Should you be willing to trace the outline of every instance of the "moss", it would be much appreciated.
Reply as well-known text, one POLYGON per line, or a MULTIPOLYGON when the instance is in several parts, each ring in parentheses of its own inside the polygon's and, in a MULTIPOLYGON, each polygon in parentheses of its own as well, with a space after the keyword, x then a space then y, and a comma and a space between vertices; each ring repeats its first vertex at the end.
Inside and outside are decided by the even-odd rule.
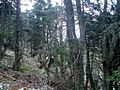
POLYGON ((38 72, 39 71, 34 68, 28 65, 24 65, 20 67, 22 68, 19 70, 23 73, 32 74, 37 74, 38 72))

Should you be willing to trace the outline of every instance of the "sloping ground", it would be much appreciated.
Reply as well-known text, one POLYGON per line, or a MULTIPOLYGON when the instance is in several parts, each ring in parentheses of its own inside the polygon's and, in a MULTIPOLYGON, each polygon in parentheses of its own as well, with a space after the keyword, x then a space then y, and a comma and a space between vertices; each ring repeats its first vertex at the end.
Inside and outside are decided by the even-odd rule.
MULTIPOLYGON (((0 81, 1 85, 3 84, 3 86, 7 86, 5 88, 9 90, 19 90, 23 88, 26 90, 53 90, 53 88, 47 85, 47 84, 46 80, 35 75, 26 74, 11 70, 12 69, 1 69, 0 67, 0 81)), ((1 87, 0 85, 1 89, 2 87, 2 86, 1 87)))
POLYGON ((38 56, 32 57, 31 56, 29 52, 30 52, 30 50, 25 48, 23 52, 22 52, 23 57, 21 61, 21 67, 20 72, 19 72, 12 70, 12 68, 14 61, 14 52, 10 50, 7 50, 6 54, 5 55, 5 56, 1 62, 0 60, 0 90, 70 90, 71 86, 69 83, 69 78, 65 80, 60 78, 59 79, 53 71, 51 75, 52 76, 48 76, 46 70, 43 68, 45 67, 41 68, 40 67, 41 63, 40 63, 38 59, 39 59, 38 56))
POLYGON ((24 90, 23 88, 28 88, 26 89, 25 90, 53 90, 53 88, 48 85, 47 84, 47 80, 45 79, 46 77, 44 74, 44 70, 38 68, 39 62, 37 61, 37 57, 32 58, 29 53, 29 50, 25 49, 23 53, 23 59, 21 61, 21 68, 20 72, 14 71, 11 67, 13 66, 14 58, 14 52, 10 50, 7 50, 7 51, 3 60, 1 61, 0 62, 0 90, 24 90), (4 88, 6 89, 3 89, 4 88))

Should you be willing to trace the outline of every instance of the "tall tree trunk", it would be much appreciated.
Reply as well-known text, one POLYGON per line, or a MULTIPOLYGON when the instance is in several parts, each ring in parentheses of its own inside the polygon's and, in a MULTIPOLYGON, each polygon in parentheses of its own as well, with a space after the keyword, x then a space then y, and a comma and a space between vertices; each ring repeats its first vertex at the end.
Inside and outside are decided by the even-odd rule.
POLYGON ((103 13, 106 13, 107 11, 108 0, 104 0, 104 4, 103 13))
POLYGON ((21 65, 20 61, 21 57, 20 52, 19 43, 20 29, 20 0, 16 0, 16 24, 15 37, 15 61, 13 67, 14 70, 19 71, 20 69, 20 65, 21 65))
POLYGON ((82 62, 83 57, 80 51, 79 42, 77 38, 76 39, 75 29, 74 14, 72 3, 72 1, 70 0, 64 0, 64 3, 66 7, 65 9, 67 17, 67 35, 70 51, 70 58, 73 65, 74 63, 73 68, 73 75, 74 81, 73 79, 74 86, 74 90, 84 90, 84 75, 83 64, 83 60, 82 62))
MULTIPOLYGON (((105 60, 103 62, 103 71, 104 75, 103 80, 103 89, 106 90, 112 90, 113 89, 112 86, 112 82, 107 80, 106 78, 112 74, 111 67, 111 60, 110 62, 111 57, 110 59, 105 58, 105 60)), ((105 25, 107 22, 107 17, 106 19, 107 14, 107 10, 108 0, 104 0, 104 6, 102 14, 101 18, 102 16, 101 26, 105 25)), ((107 56, 106 55, 106 57, 107 57, 107 56)), ((108 57, 109 57, 109 56, 108 55, 108 57)))
MULTIPOLYGON (((112 84, 113 86, 112 81, 109 81, 105 79, 109 76, 111 76, 112 73, 111 68, 111 62, 104 61, 103 63, 103 67, 104 77, 104 84, 103 82, 104 86, 104 90, 113 90, 112 84)), ((108 60, 107 58, 106 60, 108 60)))
MULTIPOLYGON (((62 79, 66 78, 65 77, 64 68, 63 69, 64 58, 62 52, 60 51, 59 55, 60 53, 60 62, 61 60, 60 67, 60 71, 62 79)), ((61 20, 59 28, 59 32, 60 36, 59 35, 60 42, 60 46, 62 50, 63 47, 63 43, 62 45, 63 41, 63 37, 62 30, 63 24, 63 20, 61 20)))
MULTIPOLYGON (((83 8, 83 13, 82 10, 81 5, 82 7, 82 5, 80 0, 76 0, 76 4, 78 17, 79 24, 80 32, 80 46, 81 44, 82 48, 85 48, 86 41, 85 36, 84 21, 83 22, 84 14, 83 16, 84 9, 84 5, 83 8)), ((80 84, 81 86, 79 90, 84 90, 84 71, 83 67, 84 69, 83 62, 83 53, 79 53, 81 54, 80 57, 81 57, 79 61, 81 62, 79 62, 80 64, 79 68, 80 66, 80 84)), ((84 51, 79 51, 82 52, 84 51)))
POLYGON ((6 1, 5 0, 1 1, 2 3, 1 14, 0 18, 2 22, 1 23, 0 28, 1 28, 0 32, 2 32, 0 35, 0 60, 2 60, 4 56, 4 52, 7 52, 2 49, 4 46, 4 42, 5 44, 4 40, 5 38, 1 35, 4 31, 5 33, 5 13, 6 15, 5 10, 5 5, 6 1))
MULTIPOLYGON (((75 33, 75 28, 74 15, 73 11, 72 2, 71 0, 64 0, 65 8, 67 19, 67 24, 66 22, 67 26, 67 37, 70 50, 69 52, 69 56, 71 64, 75 63, 74 62, 73 53, 73 42, 72 44, 73 37, 77 37, 75 36, 73 36, 73 30, 75 33)), ((70 67, 71 71, 72 76, 73 74, 73 67, 70 67)), ((69 81, 71 82, 71 85, 73 85, 73 80, 69 81)), ((72 88, 73 88, 73 87, 72 86, 72 88)))
POLYGON ((70 0, 64 0, 64 3, 66 7, 65 9, 67 16, 67 32, 68 42, 71 42, 71 40, 76 39, 75 28, 74 15, 74 13, 72 5, 72 1, 70 0))
POLYGON ((96 90, 95 87, 94 80, 93 82, 92 69, 91 68, 89 55, 90 53, 90 39, 88 37, 88 42, 86 43, 86 47, 87 51, 86 52, 86 58, 87 56, 86 60, 87 58, 86 65, 86 85, 85 90, 89 90, 86 88, 88 88, 88 84, 90 81, 90 87, 91 85, 90 90, 96 90))
MULTIPOLYGON (((79 24, 80 32, 80 41, 81 45, 85 45, 86 44, 85 37, 85 33, 84 22, 83 18, 84 20, 84 10, 82 12, 82 7, 81 9, 82 4, 80 0, 76 0, 76 4, 78 17, 79 24)), ((84 5, 83 8, 84 9, 84 5)))
POLYGON ((103 12, 101 12, 101 18, 102 16, 101 20, 102 18, 101 23, 101 27, 107 23, 107 17, 106 19, 107 11, 108 0, 104 0, 104 5, 103 12))
POLYGON ((120 20, 120 0, 117 0, 116 11, 116 16, 115 14, 116 18, 116 21, 119 22, 120 20))

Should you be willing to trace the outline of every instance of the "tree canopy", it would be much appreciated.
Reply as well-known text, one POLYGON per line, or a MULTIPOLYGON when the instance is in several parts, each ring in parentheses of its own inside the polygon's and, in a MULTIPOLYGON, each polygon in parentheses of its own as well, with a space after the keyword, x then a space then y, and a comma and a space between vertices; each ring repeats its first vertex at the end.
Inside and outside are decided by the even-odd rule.
POLYGON ((98 0, 94 1, 90 0, 63 0, 62 4, 57 4, 53 5, 52 0, 29 0, 34 2, 33 8, 31 10, 27 10, 23 12, 21 6, 22 5, 21 0, 0 0, 0 62, 0 86, 0 90, 17 90, 21 88, 25 89, 29 89, 36 88, 39 90, 85 90, 119 90, 120 72, 120 39, 120 0, 98 0))

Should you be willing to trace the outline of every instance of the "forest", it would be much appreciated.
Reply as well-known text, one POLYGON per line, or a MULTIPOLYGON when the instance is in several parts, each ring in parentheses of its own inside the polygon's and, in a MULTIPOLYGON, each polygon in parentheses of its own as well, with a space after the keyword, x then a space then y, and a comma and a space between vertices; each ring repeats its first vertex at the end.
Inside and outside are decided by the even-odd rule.
POLYGON ((61 0, 61 2, 53 4, 52 1, 56 0, 27 0, 33 4, 32 9, 23 11, 23 6, 29 5, 29 3, 24 4, 21 0, 0 0, 0 90, 120 90, 120 28, 120 0, 61 0))

